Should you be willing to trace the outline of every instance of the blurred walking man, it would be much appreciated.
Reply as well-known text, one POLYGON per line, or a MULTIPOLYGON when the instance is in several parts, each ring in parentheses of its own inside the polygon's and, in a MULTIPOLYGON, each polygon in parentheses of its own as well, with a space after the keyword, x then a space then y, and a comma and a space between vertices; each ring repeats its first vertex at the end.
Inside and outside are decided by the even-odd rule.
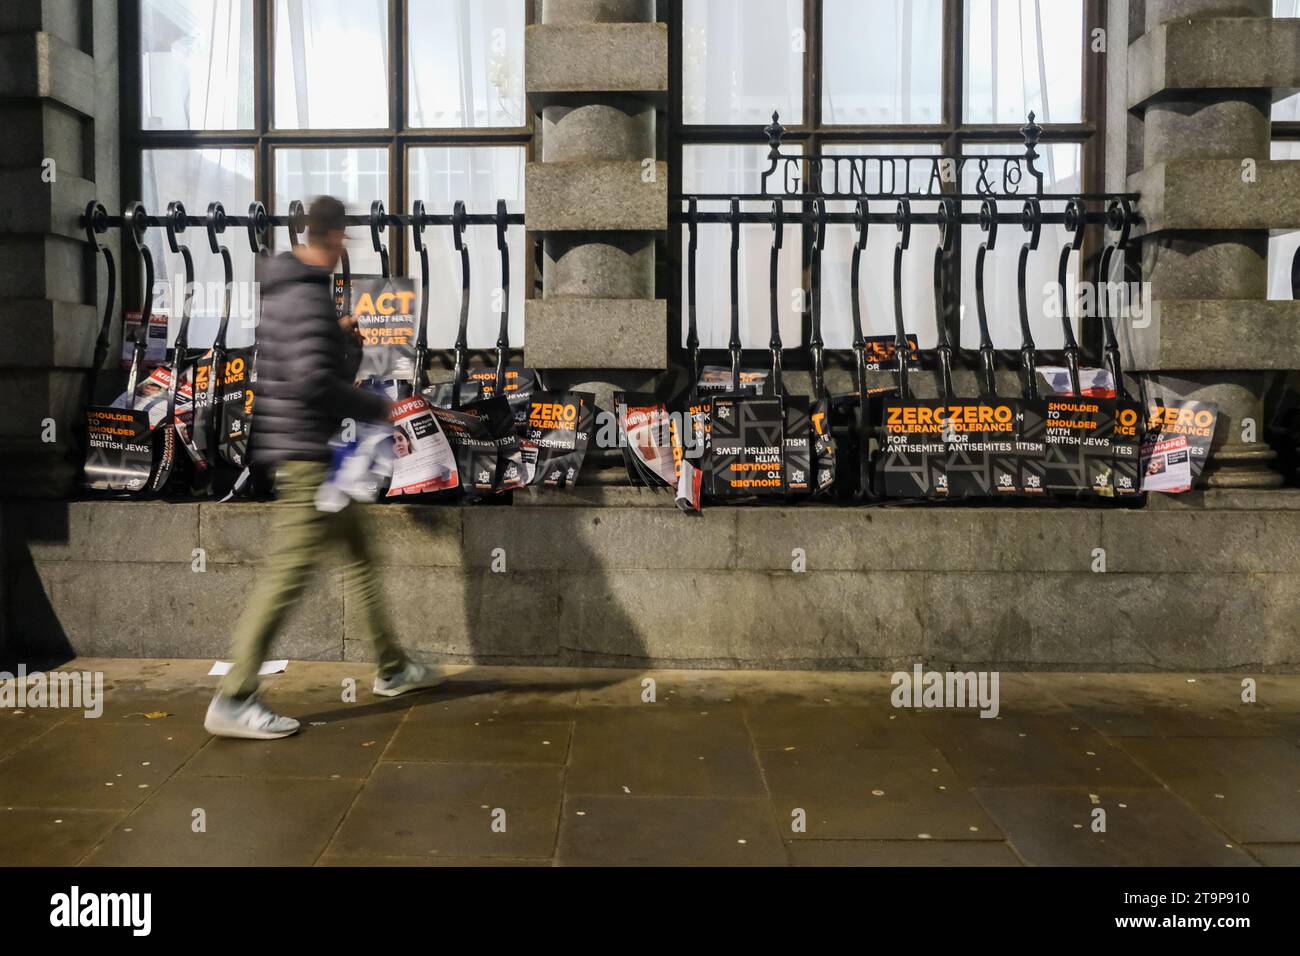
POLYGON ((388 401, 352 384, 361 358, 361 345, 354 318, 336 319, 331 277, 344 249, 346 223, 344 205, 330 197, 318 197, 307 212, 307 244, 265 262, 261 277, 262 309, 258 340, 254 464, 276 468, 277 505, 269 555, 233 636, 233 666, 208 709, 204 727, 215 736, 273 740, 296 733, 300 722, 274 713, 257 698, 259 672, 276 633, 300 597, 326 546, 338 544, 346 550, 345 581, 347 600, 360 608, 364 630, 375 645, 378 669, 374 693, 392 697, 438 683, 431 669, 406 655, 392 633, 372 563, 362 513, 354 504, 335 512, 317 510, 316 493, 327 476, 331 453, 327 442, 345 419, 380 422, 388 419, 388 401))

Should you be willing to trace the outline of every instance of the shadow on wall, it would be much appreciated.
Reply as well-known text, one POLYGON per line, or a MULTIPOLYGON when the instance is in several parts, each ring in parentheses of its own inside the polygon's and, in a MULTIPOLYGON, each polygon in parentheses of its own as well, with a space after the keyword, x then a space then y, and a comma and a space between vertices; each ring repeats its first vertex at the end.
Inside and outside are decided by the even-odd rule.
MULTIPOLYGON (((582 666, 641 668, 650 664, 638 625, 624 608, 625 598, 610 576, 632 573, 608 570, 608 560, 592 546, 592 527, 606 519, 602 509, 583 506, 513 505, 504 502, 473 505, 409 505, 411 520, 421 531, 418 546, 453 552, 459 567, 379 567, 384 598, 402 644, 434 662, 488 665, 582 666), (505 564, 504 574, 493 571, 494 550, 500 547, 505 564), (423 593, 403 594, 407 587, 421 588, 423 593), (437 539, 453 533, 455 543, 437 539), (446 520, 453 509, 461 520, 446 520)), ((42 500, 37 507, 18 501, 0 501, 0 669, 13 673, 20 662, 31 669, 61 665, 75 657, 76 622, 61 621, 57 607, 67 614, 68 602, 52 592, 40 571, 42 545, 65 546, 71 541, 69 503, 42 500)), ((103 601, 139 601, 138 627, 149 627, 148 595, 127 580, 118 594, 89 591, 69 597, 93 619, 95 605, 103 601)), ((214 654, 227 654, 229 632, 210 635, 214 654)), ((304 600, 312 601, 312 590, 328 585, 320 574, 310 581, 304 600)), ((365 662, 373 660, 370 647, 355 648, 365 662)), ((371 535, 383 533, 380 522, 368 522, 371 535)), ((216 509, 239 509, 243 504, 227 504, 216 509)), ((200 619, 221 620, 221 615, 200 615, 200 619)), ((464 674, 472 684, 483 680, 464 674)))
MULTIPOLYGON (((624 609, 605 557, 593 549, 585 526, 601 520, 601 509, 578 505, 553 507, 499 502, 462 506, 460 546, 461 612, 465 635, 448 633, 456 614, 438 618, 436 595, 429 627, 444 650, 429 646, 428 638, 414 644, 450 660, 457 658, 478 664, 588 665, 637 668, 645 665, 647 653, 636 624, 624 609), (468 654, 458 653, 457 645, 468 648, 468 654), (589 624, 597 624, 600 633, 594 634, 589 624)), ((437 520, 435 508, 413 507, 414 520, 432 534, 447 533, 437 520)))
POLYGON ((69 540, 67 503, 42 501, 38 508, 15 501, 0 501, 0 670, 13 673, 21 662, 30 670, 59 666, 76 656, 64 628, 49 600, 32 554, 32 545, 44 542, 65 543, 69 540))

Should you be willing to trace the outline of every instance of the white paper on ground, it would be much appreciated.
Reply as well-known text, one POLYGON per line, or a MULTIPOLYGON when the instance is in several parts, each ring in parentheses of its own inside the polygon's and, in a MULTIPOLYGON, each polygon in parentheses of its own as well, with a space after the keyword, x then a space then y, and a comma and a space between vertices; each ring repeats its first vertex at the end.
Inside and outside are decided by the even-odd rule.
MULTIPOLYGON (((259 676, 265 676, 284 672, 287 668, 288 660, 277 660, 264 662, 259 671, 259 676)), ((216 661, 207 676, 224 676, 230 672, 233 667, 232 662, 216 661)))

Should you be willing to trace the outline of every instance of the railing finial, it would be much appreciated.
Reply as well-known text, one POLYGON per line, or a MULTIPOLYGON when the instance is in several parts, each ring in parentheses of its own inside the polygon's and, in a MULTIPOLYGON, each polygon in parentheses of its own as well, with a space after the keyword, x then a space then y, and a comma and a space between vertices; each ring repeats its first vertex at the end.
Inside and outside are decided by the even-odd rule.
POLYGON ((1030 111, 1028 115, 1028 122, 1020 131, 1025 141, 1026 148, 1032 152, 1038 144, 1043 129, 1036 122, 1036 112, 1030 111))
POLYGON ((779 156, 780 148, 785 129, 779 122, 779 112, 774 110, 772 117, 772 124, 765 128, 764 132, 767 137, 770 146, 769 155, 769 159, 774 160, 779 156))

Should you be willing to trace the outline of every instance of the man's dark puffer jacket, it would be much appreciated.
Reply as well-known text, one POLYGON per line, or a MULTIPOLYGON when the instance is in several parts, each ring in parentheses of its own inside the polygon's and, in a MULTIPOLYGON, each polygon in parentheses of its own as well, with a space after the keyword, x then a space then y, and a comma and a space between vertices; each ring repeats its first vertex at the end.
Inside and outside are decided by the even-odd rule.
POLYGON ((334 306, 331 272, 304 264, 288 252, 260 262, 261 314, 257 330, 256 382, 252 441, 254 462, 262 466, 292 460, 329 462, 328 442, 345 418, 366 421, 386 421, 388 402, 381 396, 352 386, 361 356, 360 345, 339 326, 334 306))

